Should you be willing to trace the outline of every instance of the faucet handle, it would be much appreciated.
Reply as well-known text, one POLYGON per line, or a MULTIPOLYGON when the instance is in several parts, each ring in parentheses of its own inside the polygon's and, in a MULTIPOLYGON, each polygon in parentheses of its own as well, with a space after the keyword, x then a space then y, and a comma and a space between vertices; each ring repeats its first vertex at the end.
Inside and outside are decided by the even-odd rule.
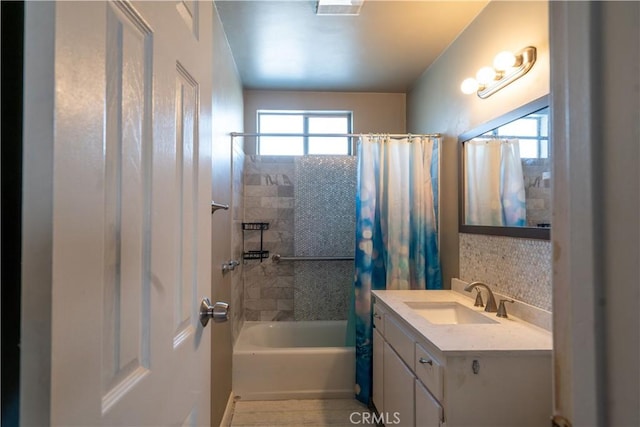
POLYGON ((484 307, 484 303, 482 297, 482 295, 480 289, 476 288, 477 293, 474 305, 476 307, 484 307))
POLYGON ((498 310, 496 314, 497 317, 508 318, 507 311, 504 303, 507 302, 514 303, 514 299, 500 299, 500 302, 498 310))
POLYGON ((235 260, 230 260, 226 263, 222 264, 222 272, 224 273, 228 271, 233 271, 239 264, 239 262, 235 260))

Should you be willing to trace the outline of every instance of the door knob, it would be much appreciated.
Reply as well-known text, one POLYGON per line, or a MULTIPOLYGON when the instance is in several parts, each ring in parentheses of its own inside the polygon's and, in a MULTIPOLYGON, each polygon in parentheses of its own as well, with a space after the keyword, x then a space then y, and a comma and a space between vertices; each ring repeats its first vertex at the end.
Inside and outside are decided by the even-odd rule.
POLYGON ((202 300, 200 307, 200 314, 199 312, 200 322, 205 328, 211 318, 216 323, 224 322, 228 320, 229 316, 229 304, 224 302, 217 302, 212 305, 210 299, 206 297, 202 300))

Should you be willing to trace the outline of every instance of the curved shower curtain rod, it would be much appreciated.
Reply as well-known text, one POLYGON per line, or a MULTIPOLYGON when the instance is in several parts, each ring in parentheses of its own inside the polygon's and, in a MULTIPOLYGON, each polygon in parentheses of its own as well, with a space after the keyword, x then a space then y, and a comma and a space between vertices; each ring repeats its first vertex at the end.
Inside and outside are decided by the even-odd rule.
POLYGON ((392 138, 405 137, 426 137, 439 138, 443 135, 439 133, 427 134, 411 134, 413 133, 399 134, 373 133, 325 133, 327 134, 317 133, 312 134, 306 133, 254 133, 232 132, 230 134, 232 138, 235 137, 352 137, 359 137, 365 135, 384 135, 392 138))

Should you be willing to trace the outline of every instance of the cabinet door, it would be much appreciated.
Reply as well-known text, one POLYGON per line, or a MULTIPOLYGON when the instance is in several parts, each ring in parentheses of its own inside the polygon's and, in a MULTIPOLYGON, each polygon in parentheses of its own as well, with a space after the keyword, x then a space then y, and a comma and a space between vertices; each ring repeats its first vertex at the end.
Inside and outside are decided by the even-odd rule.
POLYGON ((383 366, 383 401, 384 413, 381 413, 387 422, 386 424, 393 424, 397 426, 415 426, 414 399, 414 384, 415 378, 412 372, 404 363, 387 342, 384 343, 383 366))
POLYGON ((383 372, 383 364, 384 340, 376 328, 373 331, 373 394, 372 399, 379 413, 383 413, 384 409, 383 394, 384 387, 383 372))
POLYGON ((416 380, 415 383, 415 418, 416 426, 425 427, 439 427, 442 416, 442 409, 440 405, 429 392, 421 383, 420 381, 416 380))

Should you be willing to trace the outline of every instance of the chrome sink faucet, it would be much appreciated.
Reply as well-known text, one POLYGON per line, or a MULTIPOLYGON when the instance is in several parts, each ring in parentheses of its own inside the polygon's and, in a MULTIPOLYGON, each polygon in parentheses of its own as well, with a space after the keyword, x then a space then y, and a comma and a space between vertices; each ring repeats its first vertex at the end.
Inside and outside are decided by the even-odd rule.
POLYGON ((477 287, 483 287, 487 290, 488 294, 488 300, 486 306, 484 310, 486 312, 491 312, 493 313, 498 311, 496 303, 495 298, 491 290, 485 283, 479 281, 475 281, 467 285, 464 289, 465 291, 470 292, 477 287))

